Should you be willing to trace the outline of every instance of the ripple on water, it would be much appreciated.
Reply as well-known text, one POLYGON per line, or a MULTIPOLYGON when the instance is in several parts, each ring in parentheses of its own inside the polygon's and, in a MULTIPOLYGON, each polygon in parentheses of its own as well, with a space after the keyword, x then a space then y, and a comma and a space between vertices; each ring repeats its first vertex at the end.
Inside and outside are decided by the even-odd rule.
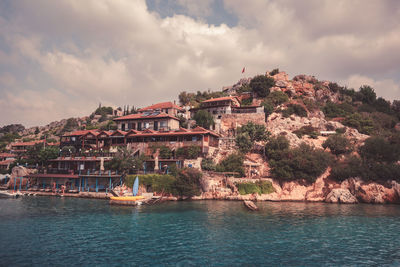
POLYGON ((55 265, 59 266, 82 265, 110 266, 133 265, 208 266, 273 265, 307 266, 336 265, 389 265, 396 266, 400 264, 400 206, 390 205, 340 205, 316 203, 258 203, 261 212, 248 212, 240 202, 207 201, 166 203, 154 206, 128 207, 111 206, 105 201, 81 199, 39 198, 0 199, 0 248, 1 265, 31 265, 40 266, 55 265))

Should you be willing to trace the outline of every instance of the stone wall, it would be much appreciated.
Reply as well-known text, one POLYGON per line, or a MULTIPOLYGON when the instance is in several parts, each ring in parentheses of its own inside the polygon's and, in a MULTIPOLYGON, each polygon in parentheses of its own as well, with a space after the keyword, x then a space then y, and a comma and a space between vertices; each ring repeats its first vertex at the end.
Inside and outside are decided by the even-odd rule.
POLYGON ((220 133, 226 136, 232 136, 234 132, 231 130, 235 130, 236 128, 248 123, 250 121, 254 122, 254 123, 266 125, 265 120, 265 113, 237 113, 233 114, 224 114, 221 116, 220 123, 220 133))

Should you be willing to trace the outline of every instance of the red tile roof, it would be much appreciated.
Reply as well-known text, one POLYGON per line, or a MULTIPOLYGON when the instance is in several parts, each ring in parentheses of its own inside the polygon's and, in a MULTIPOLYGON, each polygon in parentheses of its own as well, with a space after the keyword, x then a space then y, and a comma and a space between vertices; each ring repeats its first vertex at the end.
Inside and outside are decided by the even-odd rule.
POLYGON ((68 174, 30 174, 23 177, 32 178, 76 178, 76 179, 80 177, 78 175, 68 174))
POLYGON ((76 131, 64 134, 63 136, 82 136, 91 132, 95 132, 98 133, 98 131, 94 130, 78 130, 80 131, 76 131))
POLYGON ((9 160, 0 161, 0 165, 4 165, 2 166, 7 165, 8 165, 16 160, 17 159, 7 159, 9 160))
POLYGON ((183 109, 179 106, 171 102, 163 102, 161 103, 153 104, 153 105, 139 109, 139 112, 147 111, 151 110, 164 109, 168 109, 172 108, 180 110, 182 110, 183 109))
POLYGON ((169 118, 177 120, 179 120, 179 119, 173 116, 169 115, 165 113, 160 113, 156 115, 152 115, 152 114, 147 115, 144 113, 140 113, 136 114, 132 114, 120 117, 114 119, 115 121, 122 120, 131 120, 148 119, 165 118, 169 118))
POLYGON ((16 157, 16 155, 11 153, 0 153, 0 158, 11 158, 16 157))
POLYGON ((117 130, 110 135, 112 136, 122 136, 120 135, 124 136, 128 133, 126 132, 121 130, 117 130))
POLYGON ((189 135, 206 134, 210 134, 218 137, 220 136, 216 133, 209 130, 207 130, 201 127, 197 127, 191 130, 183 131, 182 129, 174 131, 134 131, 136 132, 131 131, 127 133, 127 136, 136 137, 144 137, 157 136, 176 135, 174 136, 181 135, 189 135))
POLYGON ((45 141, 43 140, 37 140, 33 141, 25 142, 20 142, 12 143, 11 145, 12 147, 17 146, 33 146, 37 144, 42 143, 45 141))
POLYGON ((224 101, 229 100, 233 101, 233 99, 237 99, 237 97, 235 96, 228 96, 226 97, 213 98, 203 101, 202 103, 214 102, 219 101, 224 101))

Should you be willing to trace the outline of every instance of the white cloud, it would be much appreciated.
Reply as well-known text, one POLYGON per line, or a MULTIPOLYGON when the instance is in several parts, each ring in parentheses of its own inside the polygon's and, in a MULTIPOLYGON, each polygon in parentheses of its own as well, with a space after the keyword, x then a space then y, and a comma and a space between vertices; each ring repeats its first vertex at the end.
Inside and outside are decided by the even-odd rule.
POLYGON ((370 78, 378 93, 391 99, 400 97, 400 93, 396 84, 396 74, 400 72, 400 52, 400 23, 397 19, 400 15, 400 3, 384 1, 330 1, 271 1, 257 0, 244 2, 237 0, 225 1, 225 7, 237 15, 239 23, 234 28, 226 25, 213 26, 206 23, 206 16, 213 14, 212 1, 199 1, 177 0, 195 19, 182 15, 164 18, 149 12, 144 0, 91 0, 87 1, 69 0, 39 0, 35 1, 21 0, 11 2, 13 14, 6 19, 0 16, 0 35, 5 37, 0 41, 0 89, 2 105, 8 110, 0 119, 0 124, 16 121, 29 125, 48 123, 52 120, 75 116, 87 115, 99 102, 115 106, 127 104, 141 106, 177 98, 179 92, 185 90, 192 91, 210 89, 217 90, 238 80, 241 76, 240 70, 246 65, 246 75, 251 76, 278 67, 292 75, 303 73, 315 75, 319 78, 350 82, 370 78))

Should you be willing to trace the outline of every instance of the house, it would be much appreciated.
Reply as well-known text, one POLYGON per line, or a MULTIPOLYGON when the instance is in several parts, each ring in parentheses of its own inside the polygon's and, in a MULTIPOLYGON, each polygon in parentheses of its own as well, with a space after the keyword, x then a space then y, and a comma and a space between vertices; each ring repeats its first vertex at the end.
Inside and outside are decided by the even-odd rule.
POLYGON ((16 159, 17 155, 9 153, 0 153, 0 170, 8 170, 11 163, 13 163, 16 159))
MULTIPOLYGON (((76 131, 69 133, 64 134, 60 139, 60 148, 62 148, 68 146, 73 147, 77 150, 84 149, 85 147, 84 136, 89 135, 89 138, 86 139, 90 139, 93 136, 97 136, 99 132, 100 131, 94 130, 79 130, 81 131, 76 131)), ((90 141, 86 143, 86 147, 90 148, 88 145, 90 146, 90 141)), ((91 148, 96 148, 97 147, 93 147, 91 148)))
POLYGON ((44 147, 45 143, 45 140, 37 140, 33 141, 25 142, 20 142, 12 143, 11 146, 11 152, 20 155, 26 153, 28 149, 38 144, 43 144, 44 147))
POLYGON ((240 101, 238 97, 234 96, 227 96, 225 97, 213 98, 203 101, 198 108, 193 108, 189 111, 191 111, 192 118, 196 112, 200 110, 205 110, 209 112, 219 119, 222 114, 231 114, 232 112, 232 108, 235 107, 240 107, 240 101))
POLYGON ((177 117, 178 113, 184 112, 184 109, 179 106, 175 104, 175 100, 174 103, 170 102, 165 102, 154 104, 150 106, 143 108, 142 108, 138 110, 140 113, 151 112, 156 112, 165 113, 169 115, 177 117))
POLYGON ((30 179, 30 185, 37 190, 44 191, 55 191, 60 190, 62 185, 68 192, 107 192, 122 183, 121 175, 116 172, 104 169, 104 163, 110 161, 112 157, 102 157, 92 156, 88 157, 82 156, 78 157, 70 156, 68 157, 59 157, 56 159, 50 160, 50 167, 33 174, 30 174, 24 177, 30 179))
POLYGON ((132 114, 116 118, 114 120, 117 124, 118 130, 124 131, 135 130, 142 131, 140 130, 148 129, 157 131, 160 130, 166 130, 166 131, 179 129, 179 119, 174 116, 168 114, 163 112, 143 112, 145 113, 132 114))
POLYGON ((180 147, 199 146, 202 153, 208 153, 211 148, 218 148, 218 143, 219 135, 209 130, 199 127, 190 130, 182 128, 171 131, 162 130, 158 131, 147 129, 140 131, 132 129, 129 131, 123 131, 119 130, 113 131, 78 131, 67 134, 61 137, 61 148, 65 146, 73 146, 77 152, 78 151, 84 152, 88 150, 97 150, 110 151, 119 146, 126 147, 130 147, 138 152, 144 153, 148 153, 148 149, 154 146, 158 146, 165 145, 174 150, 180 147))

